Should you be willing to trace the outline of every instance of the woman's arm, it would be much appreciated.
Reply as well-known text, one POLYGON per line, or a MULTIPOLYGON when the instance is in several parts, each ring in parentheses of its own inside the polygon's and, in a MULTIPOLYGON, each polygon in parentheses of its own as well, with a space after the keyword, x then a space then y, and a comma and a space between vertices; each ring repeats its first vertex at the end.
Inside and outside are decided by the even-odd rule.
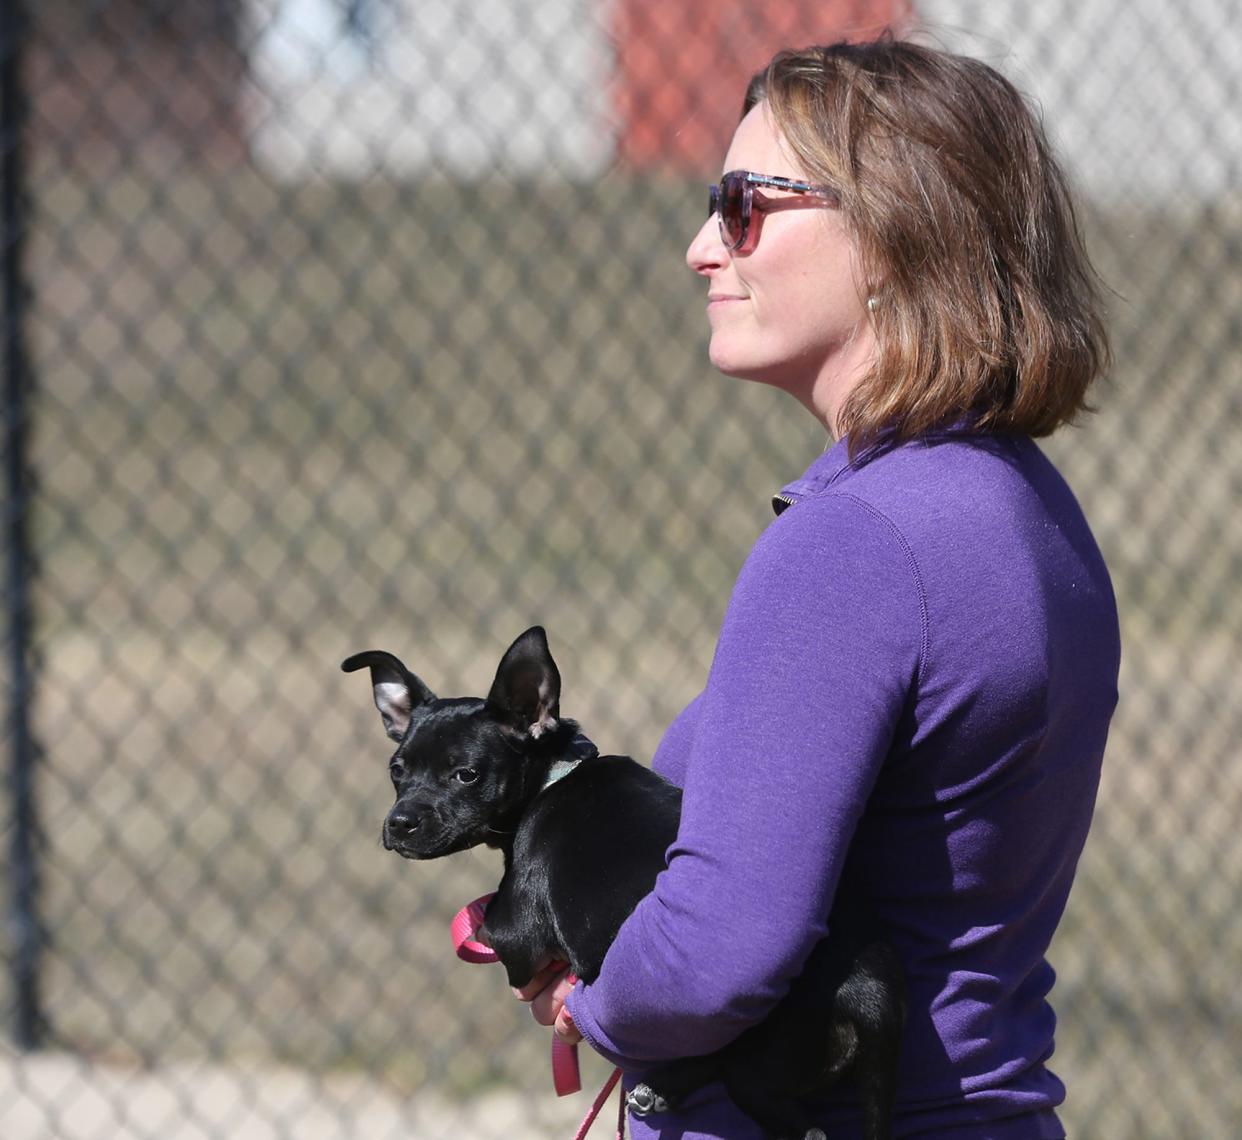
POLYGON ((688 764, 680 829, 667 869, 622 928, 594 985, 577 987, 566 1004, 576 1026, 597 1050, 630 1068, 716 1050, 769 1013, 822 935, 848 845, 922 664, 926 620, 916 566, 901 536, 887 519, 851 496, 831 494, 803 501, 786 511, 760 538, 735 585, 700 708, 698 726, 688 764))

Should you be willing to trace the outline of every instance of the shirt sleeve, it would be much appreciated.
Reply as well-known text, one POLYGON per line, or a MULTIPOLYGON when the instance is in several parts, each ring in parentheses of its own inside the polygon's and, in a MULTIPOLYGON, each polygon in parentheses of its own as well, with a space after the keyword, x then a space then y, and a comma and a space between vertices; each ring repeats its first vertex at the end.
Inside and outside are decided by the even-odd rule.
POLYGON ((916 566, 900 533, 886 518, 853 496, 831 494, 796 503, 766 529, 741 571, 730 601, 705 690, 688 762, 680 827, 664 872, 618 933, 595 983, 576 987, 567 1004, 577 1026, 595 1049, 627 1070, 714 1051, 763 1018, 784 994, 822 935, 848 845, 891 744, 894 731, 921 665, 926 623, 916 566))

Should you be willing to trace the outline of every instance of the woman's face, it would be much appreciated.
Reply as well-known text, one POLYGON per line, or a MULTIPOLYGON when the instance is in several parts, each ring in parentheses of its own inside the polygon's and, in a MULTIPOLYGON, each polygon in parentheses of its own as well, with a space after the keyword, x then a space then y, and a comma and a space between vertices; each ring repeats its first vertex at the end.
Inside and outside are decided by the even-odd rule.
MULTIPOLYGON (((790 207, 752 214, 749 234, 741 250, 729 251, 722 242, 715 214, 704 223, 686 253, 689 266, 708 281, 708 317, 711 328, 709 356, 714 366, 725 374, 774 385, 795 395, 834 434, 837 413, 848 394, 869 369, 876 350, 866 305, 867 290, 858 273, 856 251, 841 214, 820 198, 763 187, 759 191, 765 198, 799 198, 790 207)), ((740 122, 725 160, 724 171, 740 170, 814 182, 791 153, 769 115, 766 102, 760 102, 740 122)))

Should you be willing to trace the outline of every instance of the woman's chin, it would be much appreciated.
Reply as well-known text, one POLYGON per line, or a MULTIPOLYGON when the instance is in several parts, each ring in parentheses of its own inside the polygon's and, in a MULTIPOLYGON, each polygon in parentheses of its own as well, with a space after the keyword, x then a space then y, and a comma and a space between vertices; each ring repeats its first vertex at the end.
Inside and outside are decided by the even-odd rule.
POLYGON ((734 350, 726 343, 721 343, 721 338, 713 338, 709 347, 708 358, 714 369, 727 376, 740 379, 756 379, 756 373, 762 370, 761 362, 746 354, 734 350))
POLYGON ((755 382, 777 387, 785 387, 781 380, 782 370, 771 362, 760 360, 730 352, 723 348, 717 351, 714 345, 709 351, 709 361, 717 371, 728 377, 755 382))

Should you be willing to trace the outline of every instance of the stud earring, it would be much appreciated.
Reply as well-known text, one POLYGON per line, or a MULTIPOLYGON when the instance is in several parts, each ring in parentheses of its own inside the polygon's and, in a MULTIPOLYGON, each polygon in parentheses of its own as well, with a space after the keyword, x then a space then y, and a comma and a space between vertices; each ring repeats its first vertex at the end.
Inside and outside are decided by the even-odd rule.
POLYGON ((878 298, 874 295, 868 297, 866 301, 866 306, 869 312, 875 312, 879 304, 878 298))

